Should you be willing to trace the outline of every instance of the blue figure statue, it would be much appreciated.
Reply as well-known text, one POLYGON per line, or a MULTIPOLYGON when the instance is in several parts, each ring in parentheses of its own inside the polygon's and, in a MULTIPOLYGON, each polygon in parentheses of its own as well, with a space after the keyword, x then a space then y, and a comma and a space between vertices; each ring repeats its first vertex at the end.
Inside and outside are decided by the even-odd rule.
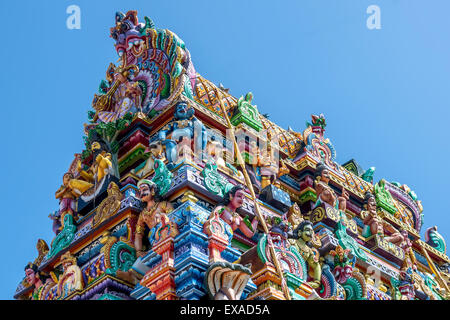
POLYGON ((172 170, 177 160, 177 143, 182 141, 183 138, 194 139, 194 152, 197 153, 200 159, 206 159, 205 152, 207 141, 207 132, 205 127, 201 121, 197 119, 194 115, 195 110, 193 108, 189 108, 185 102, 181 102, 176 105, 174 115, 174 119, 159 131, 157 139, 166 147, 166 157, 168 161, 167 167, 172 170))

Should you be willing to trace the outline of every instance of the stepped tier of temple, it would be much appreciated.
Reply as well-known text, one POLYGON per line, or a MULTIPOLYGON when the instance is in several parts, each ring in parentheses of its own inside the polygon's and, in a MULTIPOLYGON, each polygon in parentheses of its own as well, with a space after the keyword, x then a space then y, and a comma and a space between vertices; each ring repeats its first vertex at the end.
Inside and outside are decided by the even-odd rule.
POLYGON ((55 211, 50 216, 55 237, 49 245, 42 239, 37 240, 37 255, 24 262, 24 278, 15 291, 14 299, 57 300, 115 299, 173 300, 178 299, 263 300, 440 300, 449 298, 450 268, 445 242, 435 226, 425 230, 425 240, 420 235, 423 225, 423 208, 415 193, 406 185, 386 179, 373 181, 374 167, 364 169, 353 159, 343 164, 336 163, 336 151, 330 139, 325 136, 326 121, 324 115, 313 115, 302 132, 282 129, 259 112, 250 92, 237 98, 221 85, 215 85, 197 73, 186 45, 174 32, 159 28, 147 17, 140 23, 135 10, 117 14, 110 34, 121 62, 117 65, 110 64, 94 98, 84 129, 85 149, 76 153, 55 194, 55 211))

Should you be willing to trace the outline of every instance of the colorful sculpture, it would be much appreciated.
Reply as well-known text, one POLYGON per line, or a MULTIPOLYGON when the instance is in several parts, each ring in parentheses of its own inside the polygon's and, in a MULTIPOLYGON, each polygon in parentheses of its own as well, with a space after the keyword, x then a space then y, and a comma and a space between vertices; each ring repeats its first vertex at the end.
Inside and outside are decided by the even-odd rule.
POLYGON ((205 281, 210 297, 215 300, 235 300, 239 299, 250 277, 251 273, 250 269, 244 266, 225 261, 220 257, 220 253, 231 243, 234 231, 239 230, 247 237, 252 237, 257 230, 257 226, 258 222, 256 216, 250 224, 248 219, 242 219, 236 210, 242 206, 244 197, 244 190, 242 186, 237 185, 223 195, 222 203, 213 210, 208 220, 204 225, 204 232, 210 236, 210 242, 218 243, 214 245, 210 245, 210 260, 211 264, 206 273, 205 277, 205 281))
POLYGON ((104 150, 101 149, 101 145, 97 142, 93 142, 91 146, 91 150, 93 154, 93 162, 87 171, 81 169, 81 162, 78 166, 80 169, 80 175, 85 180, 77 179, 71 179, 69 182, 69 186, 77 196, 81 196, 85 192, 93 187, 98 186, 106 175, 112 170, 111 155, 104 150))
POLYGON ((377 210, 377 205, 375 197, 371 192, 367 192, 365 196, 364 203, 364 209, 361 213, 361 216, 366 227, 363 231, 363 237, 369 237, 373 235, 378 235, 384 238, 385 240, 394 244, 400 244, 404 238, 398 230, 394 228, 391 224, 384 220, 378 215, 377 210), (386 232, 391 235, 387 237, 386 232))
POLYGON ((31 298, 33 300, 43 300, 44 293, 46 286, 53 285, 55 284, 51 282, 51 279, 47 273, 46 275, 43 271, 38 271, 38 266, 33 263, 28 263, 25 268, 26 279, 29 285, 33 287, 33 292, 31 298))
POLYGON ((63 267, 63 273, 60 277, 57 286, 57 293, 58 299, 63 299, 69 295, 74 291, 83 289, 83 281, 81 269, 77 265, 77 259, 68 251, 63 255, 61 256, 60 261, 63 267))
POLYGON ((417 270, 416 262, 416 258, 414 253, 412 249, 412 242, 409 238, 408 232, 405 230, 401 230, 401 235, 402 239, 399 245, 403 250, 405 254, 405 258, 401 267, 402 270, 405 270, 410 269, 414 271, 417 270))
POLYGON ((242 206, 244 199, 244 188, 240 185, 236 185, 227 192, 225 193, 221 202, 212 212, 210 216, 210 219, 216 215, 230 226, 233 231, 238 230, 242 232, 246 236, 250 238, 254 235, 257 230, 258 221, 255 216, 251 222, 248 217, 243 218, 235 211, 242 206))
POLYGON ((136 251, 137 259, 129 271, 116 270, 117 276, 130 282, 136 284, 143 276, 142 269, 146 270, 148 268, 141 263, 142 259, 147 253, 143 245, 143 239, 146 227, 149 229, 148 238, 151 247, 157 240, 157 231, 161 226, 169 223, 169 219, 167 215, 173 210, 173 208, 169 201, 159 201, 159 190, 155 183, 149 180, 141 179, 138 184, 140 200, 145 203, 145 206, 139 215, 135 230, 135 235, 134 246, 136 251))
POLYGON ((145 162, 138 166, 134 169, 131 171, 134 173, 139 177, 142 178, 148 174, 153 170, 154 170, 154 164, 156 160, 161 160, 163 163, 166 159, 164 153, 164 149, 162 143, 159 141, 151 141, 150 143, 149 141, 149 146, 145 151, 146 153, 150 153, 149 157, 148 158, 145 162))
POLYGON ((102 81, 99 88, 99 92, 104 94, 99 96, 95 95, 94 96, 92 104, 96 112, 92 119, 94 122, 98 119, 103 122, 106 123, 114 121, 122 117, 127 113, 132 112, 136 112, 142 108, 142 89, 139 85, 139 81, 132 81, 129 77, 139 73, 139 68, 135 65, 131 65, 124 67, 120 66, 116 68, 114 64, 110 64, 107 73, 108 82, 102 81))
POLYGON ((304 221, 304 219, 301 213, 301 211, 297 203, 294 203, 289 209, 287 215, 286 215, 291 227, 293 230, 297 228, 300 223, 304 221))
POLYGON ((342 196, 337 197, 335 192, 331 188, 328 184, 330 180, 330 176, 329 169, 323 164, 321 163, 317 165, 314 184, 316 192, 317 200, 315 207, 321 204, 319 203, 326 203, 332 207, 340 210, 345 211, 346 207, 346 202, 348 199, 348 195, 344 188, 342 190, 342 196))
POLYGON ((445 254, 446 252, 446 245, 445 240, 442 236, 442 235, 438 233, 437 228, 437 226, 435 226, 428 228, 425 232, 425 242, 436 249, 437 250, 445 254))
POLYGON ((211 159, 209 159, 201 173, 204 178, 204 183, 206 188, 211 192, 221 197, 229 191, 233 186, 233 185, 226 180, 217 170, 217 164, 211 159))
POLYGON ((171 171, 169 170, 161 159, 155 159, 154 162, 154 171, 155 173, 153 179, 152 177, 152 182, 155 183, 159 191, 159 196, 164 196, 168 191, 171 185, 173 175, 171 171))
POLYGON ((26 276, 20 282, 14 295, 16 299, 62 300, 113 299, 173 300, 178 299, 279 300, 450 299, 450 271, 445 242, 435 226, 425 231, 425 242, 420 237, 423 220, 423 208, 414 191, 406 185, 382 179, 373 185, 374 166, 364 171, 354 159, 340 165, 336 162, 336 151, 330 139, 325 137, 326 120, 323 114, 313 115, 303 131, 284 130, 258 111, 252 103, 252 93, 239 98, 195 72, 190 54, 182 40, 170 30, 157 28, 149 17, 139 23, 136 10, 116 14, 111 36, 120 59, 118 65, 110 64, 96 94, 84 128, 84 150, 78 150, 55 195, 60 209, 50 215, 56 236, 49 247, 42 239, 37 242, 37 258, 25 268, 26 276))
POLYGON ((322 269, 320 265, 319 260, 320 255, 317 249, 310 247, 312 246, 310 242, 312 241, 315 235, 313 230, 312 223, 308 221, 302 221, 298 226, 293 232, 293 237, 296 241, 290 241, 291 245, 295 247, 301 255, 303 259, 307 262, 309 267, 312 271, 312 275, 313 281, 307 282, 312 288, 316 289, 320 286, 322 269))
POLYGON ((339 244, 335 250, 330 250, 330 255, 334 257, 334 265, 333 274, 335 278, 338 283, 343 284, 352 276, 353 270, 352 259, 349 258, 350 249, 343 249, 339 244))
POLYGON ((375 171, 375 167, 370 167, 369 169, 364 172, 361 176, 361 178, 365 181, 372 183, 373 183, 373 176, 375 171))
POLYGON ((374 187, 375 194, 377 203, 377 205, 384 209, 388 212, 392 214, 394 214, 397 210, 394 205, 393 199, 392 196, 386 188, 386 181, 382 178, 374 187))
POLYGON ((93 227, 97 226, 104 221, 108 219, 117 213, 120 208, 121 202, 123 196, 117 184, 112 181, 109 185, 107 190, 108 194, 107 198, 102 201, 98 207, 95 215, 92 222, 93 227))
POLYGON ((245 98, 242 96, 239 98, 235 112, 231 119, 231 123, 235 126, 242 122, 245 123, 257 131, 259 131, 263 128, 261 122, 259 118, 259 114, 258 110, 256 106, 251 104, 254 95, 250 92, 246 94, 245 98))
POLYGON ((165 146, 166 152, 166 157, 168 161, 168 167, 170 168, 174 166, 177 160, 177 144, 180 139, 186 138, 190 141, 194 140, 194 152, 197 152, 200 159, 207 158, 204 154, 206 150, 207 138, 207 132, 204 126, 194 115, 195 112, 193 108, 189 108, 185 102, 181 102, 176 105, 174 116, 174 120, 161 129, 158 134, 158 139, 165 146))
POLYGON ((195 85, 196 73, 190 58, 190 54, 182 40, 174 33, 168 30, 157 29, 151 19, 145 17, 145 23, 139 23, 136 11, 129 11, 125 14, 120 12, 116 13, 116 25, 111 30, 111 37, 116 41, 115 48, 122 61, 122 67, 136 65, 139 71, 133 73, 133 82, 139 89, 140 106, 133 106, 138 110, 140 109, 147 114, 164 109, 177 93, 183 92, 188 97, 192 95, 192 89, 195 85))
POLYGON ((56 191, 55 196, 56 199, 59 199, 59 209, 54 215, 50 215, 50 217, 53 221, 53 230, 57 235, 61 231, 62 227, 61 219, 63 220, 65 214, 73 214, 75 209, 75 197, 78 195, 70 188, 70 182, 74 177, 71 172, 68 172, 63 175, 63 185, 56 191))

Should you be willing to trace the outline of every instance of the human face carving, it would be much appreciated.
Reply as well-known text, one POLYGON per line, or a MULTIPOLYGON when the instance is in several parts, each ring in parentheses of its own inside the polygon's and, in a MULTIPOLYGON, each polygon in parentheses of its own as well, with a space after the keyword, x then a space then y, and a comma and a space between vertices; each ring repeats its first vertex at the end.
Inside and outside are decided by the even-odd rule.
POLYGON ((177 105, 176 110, 176 116, 180 119, 186 119, 187 115, 187 109, 188 109, 186 104, 181 103, 177 105))
POLYGON ((35 271, 34 273, 33 269, 26 269, 25 274, 26 272, 26 279, 29 284, 32 285, 36 282, 35 275, 35 271))
POLYGON ((376 201, 374 197, 370 197, 368 200, 368 209, 376 209, 376 201))
POLYGON ((328 169, 324 169, 321 174, 322 178, 326 179, 327 181, 330 180, 330 174, 328 169))
POLYGON ((72 178, 73 177, 69 174, 65 174, 63 177, 63 182, 64 186, 68 186, 69 183, 72 178))
POLYGON ((152 192, 150 186, 146 184, 142 184, 139 188, 139 197, 141 201, 147 202, 152 200, 152 192))
POLYGON ((304 225, 303 231, 300 232, 302 233, 301 235, 302 239, 306 242, 308 242, 312 240, 314 231, 313 230, 312 226, 308 225, 306 225, 305 227, 304 225))
POLYGON ((235 196, 231 196, 231 203, 230 201, 231 207, 232 207, 236 209, 242 206, 244 199, 244 192, 243 190, 239 190, 233 195, 235 196))

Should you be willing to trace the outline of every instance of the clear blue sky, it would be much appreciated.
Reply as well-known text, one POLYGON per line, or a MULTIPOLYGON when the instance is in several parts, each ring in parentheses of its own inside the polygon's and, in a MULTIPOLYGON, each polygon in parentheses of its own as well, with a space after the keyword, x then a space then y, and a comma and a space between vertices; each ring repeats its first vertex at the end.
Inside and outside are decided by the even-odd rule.
POLYGON ((44 238, 50 245, 53 235, 48 214, 59 207, 53 196, 75 154, 83 149, 83 128, 92 99, 109 64, 118 58, 109 35, 116 11, 138 10, 140 20, 145 15, 151 17, 159 28, 171 29, 183 39, 191 53, 196 70, 214 83, 222 82, 237 97, 251 91, 261 112, 270 114, 270 119, 283 127, 302 131, 311 114, 324 113, 328 124, 326 134, 335 146, 339 164, 353 157, 364 167, 376 166, 375 180, 382 178, 408 184, 424 203, 424 229, 436 224, 446 239, 450 239, 450 224, 448 220, 449 143, 450 93, 450 1, 397 0, 219 1, 76 1, 1 1, 3 37, 0 53, 1 68, 0 79, 2 122, 0 127, 2 140, 0 164, 3 174, 0 193, 2 209, 0 299, 11 299, 17 285, 24 275, 23 266, 37 256, 35 245, 38 238, 44 238), (81 30, 67 30, 66 25, 66 8, 73 3, 81 7, 81 30), (366 26, 366 9, 371 3, 381 7, 381 30, 369 30, 366 26))

